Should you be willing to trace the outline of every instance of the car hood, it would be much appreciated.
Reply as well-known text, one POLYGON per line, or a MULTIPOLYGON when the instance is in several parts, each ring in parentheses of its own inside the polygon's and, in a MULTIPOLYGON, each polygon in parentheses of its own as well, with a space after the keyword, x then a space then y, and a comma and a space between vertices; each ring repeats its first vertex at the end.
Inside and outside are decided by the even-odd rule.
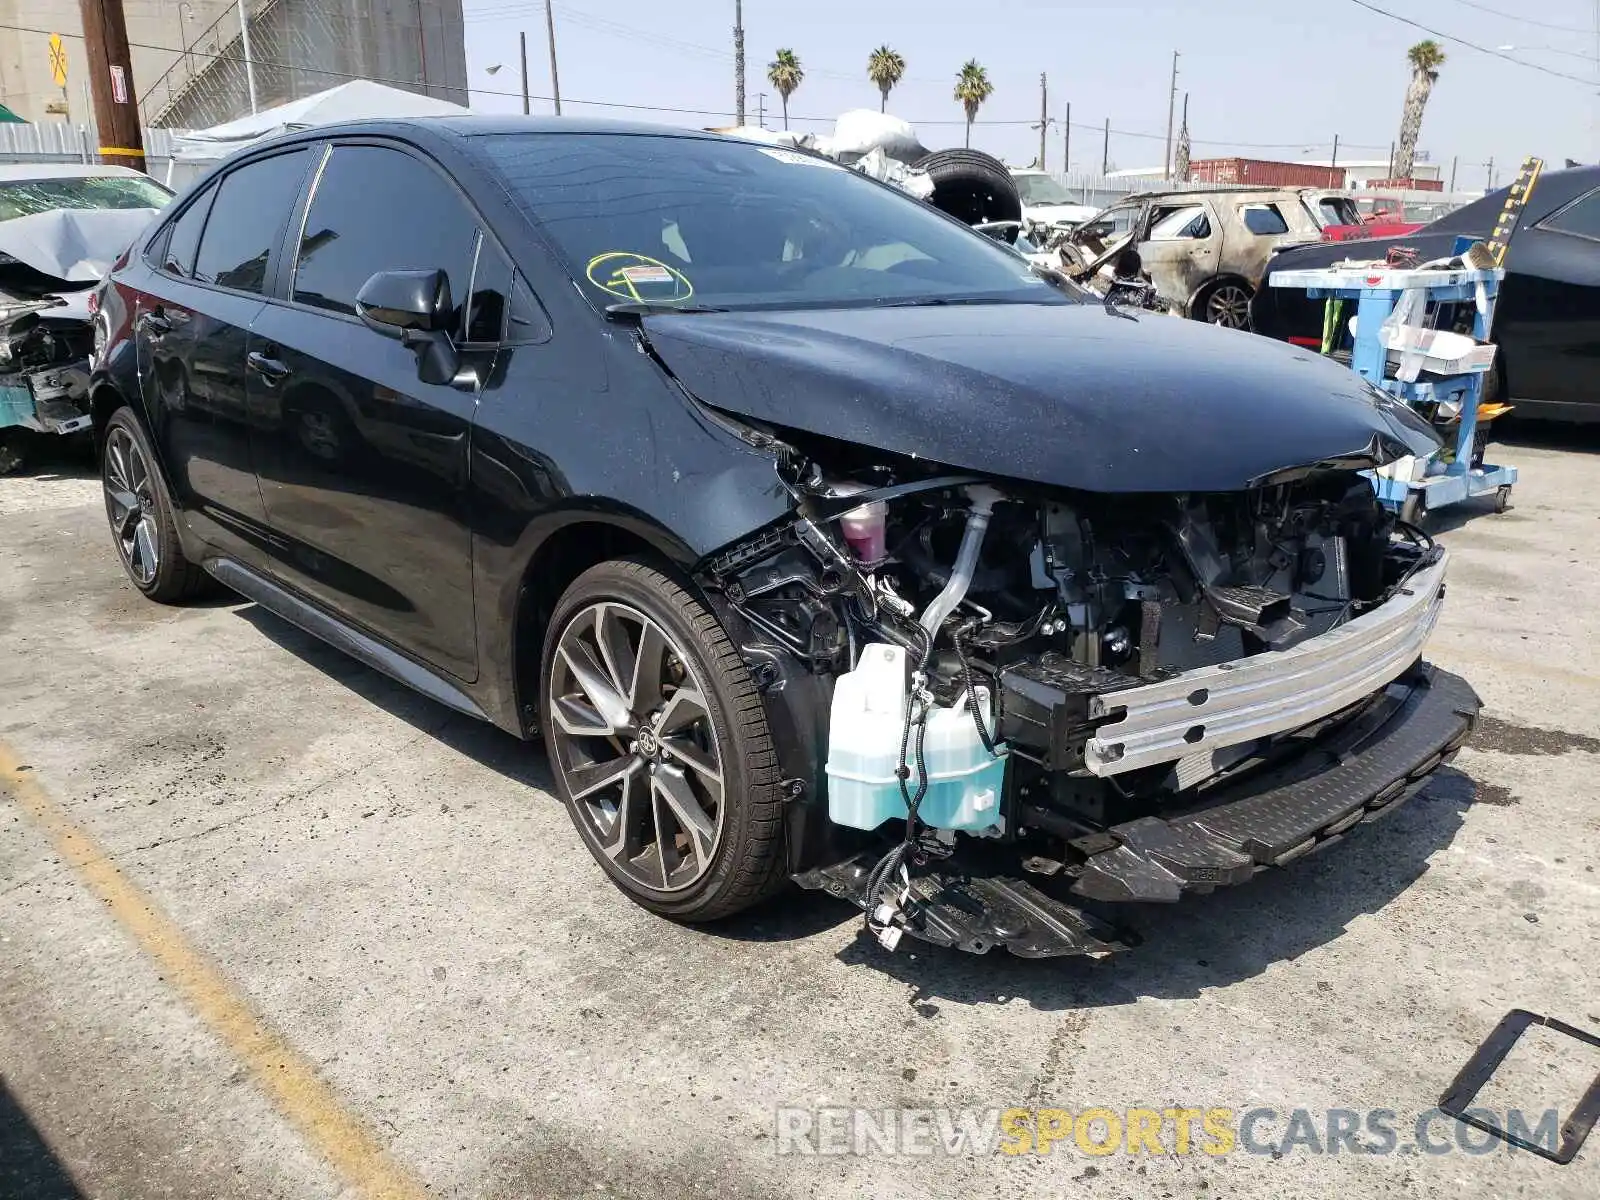
POLYGON ((1086 221, 1097 215, 1099 210, 1090 206, 1066 204, 1041 204, 1035 205, 1023 204, 1023 214, 1026 219, 1049 224, 1064 222, 1078 224, 1086 221))
POLYGON ((156 216, 156 209, 106 209, 94 210, 60 209, 18 217, 0 223, 0 251, 42 273, 69 282, 94 282, 106 274, 114 261, 156 216))
POLYGON ((644 334, 666 368, 701 402, 764 423, 1003 477, 1102 492, 1236 491, 1279 472, 1321 463, 1368 466, 1435 449, 1440 442, 1421 418, 1350 371, 1316 354, 1248 334, 1163 316, 1110 311, 1098 304, 989 304, 646 316, 644 334))

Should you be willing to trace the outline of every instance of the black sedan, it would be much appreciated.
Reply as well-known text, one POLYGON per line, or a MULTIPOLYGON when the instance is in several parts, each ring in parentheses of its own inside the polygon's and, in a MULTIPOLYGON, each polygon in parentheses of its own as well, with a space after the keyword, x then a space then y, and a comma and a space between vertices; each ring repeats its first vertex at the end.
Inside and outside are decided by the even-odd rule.
MULTIPOLYGON (((1513 403, 1522 416, 1584 422, 1600 421, 1600 166, 1545 173, 1538 182, 1511 241, 1492 336, 1499 348, 1496 394, 1485 398, 1513 403)), ((1450 257, 1457 236, 1489 237, 1509 189, 1501 189, 1404 237, 1308 245, 1285 250, 1271 260, 1267 271, 1318 268, 1345 260, 1381 260, 1393 246, 1413 247, 1422 261, 1450 257)), ((1263 287, 1252 302, 1252 322, 1256 332, 1313 346, 1321 342, 1323 306, 1290 289, 1263 287)))
POLYGON ((679 920, 706 920, 744 909, 792 880, 854 900, 887 946, 906 933, 972 951, 1102 954, 1124 944, 1118 901, 1177 900, 1288 863, 1407 798, 1467 737, 1479 705, 1469 686, 1419 659, 1443 597, 1445 552, 1385 513, 1359 471, 1438 444, 1410 411, 1319 356, 1247 335, 1128 311, 1042 279, 1013 253, 909 196, 811 154, 708 135, 579 121, 462 118, 336 126, 298 133, 236 156, 184 194, 100 285, 93 405, 112 542, 131 583, 155 602, 181 602, 216 581, 452 708, 544 745, 580 838, 609 877, 639 904, 679 920))

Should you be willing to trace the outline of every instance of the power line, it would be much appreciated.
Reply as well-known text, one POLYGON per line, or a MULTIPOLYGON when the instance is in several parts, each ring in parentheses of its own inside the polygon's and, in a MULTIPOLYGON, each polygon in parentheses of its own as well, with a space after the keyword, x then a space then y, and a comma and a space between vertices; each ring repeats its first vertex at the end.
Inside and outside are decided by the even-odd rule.
POLYGON ((1541 21, 1528 17, 1506 13, 1469 0, 1455 0, 1455 2, 1476 10, 1511 21, 1560 32, 1587 35, 1593 34, 1595 30, 1565 26, 1541 21))
POLYGON ((1355 5, 1374 13, 1418 29, 1435 37, 1529 69, 1591 87, 1600 81, 1571 74, 1525 61, 1502 52, 1432 28, 1419 22, 1379 7, 1364 0, 1349 0, 1355 5))
MULTIPOLYGON (((563 96, 563 104, 633 111, 709 117, 732 117, 731 109, 710 110, 678 106, 573 99, 563 96)), ((417 80, 376 77, 273 60, 253 56, 252 60, 257 67, 291 70, 304 74, 344 80, 359 78, 382 84, 410 88, 416 85, 417 80)), ((188 54, 194 58, 244 63, 243 55, 204 51, 191 47, 187 52, 179 48, 129 41, 130 47, 177 55, 188 54)), ((1193 144, 1222 148, 1253 149, 1307 149, 1305 141, 1285 143, 1257 143, 1216 139, 1195 139, 1193 144)), ((1036 120, 1024 119, 979 119, 973 124, 992 127, 1035 126, 1036 120)), ((466 90, 478 95, 510 98, 521 102, 523 92, 492 89, 470 85, 466 90)), ((1164 140, 1165 134, 1116 129, 1109 130, 1118 137, 1159 141, 1164 140)), ((832 125, 836 117, 790 115, 792 122, 832 125)), ((0 23, 0 29, 47 36, 51 31, 40 28, 0 23)), ((914 121, 910 123, 920 126, 966 125, 962 118, 914 121)), ((1354 149, 1385 149, 1387 144, 1360 144, 1341 141, 1341 145, 1354 149)), ((1071 127, 1103 133, 1104 125, 1073 122, 1071 127)), ((551 102, 552 96, 530 94, 529 100, 551 102)), ((81 34, 62 35, 81 39, 81 34)))

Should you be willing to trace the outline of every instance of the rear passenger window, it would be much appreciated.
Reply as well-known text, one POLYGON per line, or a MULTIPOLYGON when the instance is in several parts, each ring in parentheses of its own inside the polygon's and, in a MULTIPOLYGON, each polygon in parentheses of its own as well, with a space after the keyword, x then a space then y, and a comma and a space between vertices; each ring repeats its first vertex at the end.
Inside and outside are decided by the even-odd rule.
POLYGON ((279 243, 288 214, 293 207, 311 156, 308 150, 298 150, 245 164, 221 180, 201 239, 193 273, 195 280, 259 295, 265 291, 266 272, 271 251, 279 243))
POLYGON ((1273 204, 1249 204, 1240 208, 1240 215, 1247 229, 1253 234, 1260 236, 1271 236, 1287 233, 1290 229, 1280 210, 1273 204))
POLYGON ((192 277, 196 252, 205 220, 215 195, 215 188, 211 188, 191 203, 170 227, 156 265, 163 271, 186 278, 192 277))
MULTIPOLYGON (((355 314, 355 296, 374 273, 391 270, 443 270, 448 276, 452 303, 457 310, 455 329, 463 331, 472 277, 476 221, 452 187, 425 163, 401 151, 377 146, 339 146, 334 149, 313 196, 296 262, 293 300, 337 313, 355 314)), ((491 298, 485 297, 483 321, 490 320, 491 298)), ((498 328, 498 313, 491 318, 498 328)))

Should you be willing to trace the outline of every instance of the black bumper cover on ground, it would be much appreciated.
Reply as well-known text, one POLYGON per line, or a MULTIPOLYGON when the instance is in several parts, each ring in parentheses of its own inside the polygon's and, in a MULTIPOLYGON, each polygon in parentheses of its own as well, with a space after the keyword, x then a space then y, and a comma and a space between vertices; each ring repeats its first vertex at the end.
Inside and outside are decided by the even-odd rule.
MULTIPOLYGON (((1331 845, 1356 824, 1388 814, 1420 789, 1434 770, 1455 755, 1470 734, 1481 705, 1476 693, 1462 678, 1420 663, 1357 719, 1314 740, 1289 763, 1210 790, 1191 808, 1120 824, 1076 843, 1087 859, 1060 876, 1036 883, 1010 875, 977 873, 963 867, 960 854, 915 873, 907 931, 928 941, 981 953, 999 944, 1024 957, 1109 954, 1128 945, 1113 925, 1072 903, 1073 895, 1100 902, 1165 902, 1249 880, 1259 870, 1282 865, 1331 845)), ((870 852, 795 876, 799 884, 865 904, 865 883, 877 856, 870 852)))

